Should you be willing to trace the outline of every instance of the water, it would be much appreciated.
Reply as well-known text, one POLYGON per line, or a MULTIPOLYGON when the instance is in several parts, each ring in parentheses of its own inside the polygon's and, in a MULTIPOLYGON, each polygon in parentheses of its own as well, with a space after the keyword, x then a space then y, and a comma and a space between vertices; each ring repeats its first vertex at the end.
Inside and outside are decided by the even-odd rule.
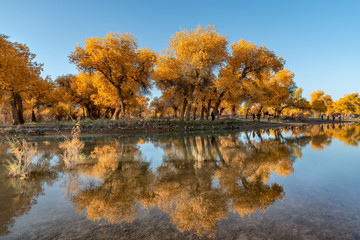
POLYGON ((64 169, 59 144, 60 139, 28 139, 38 143, 38 153, 36 160, 48 160, 56 171, 52 174, 46 174, 27 180, 7 178, 6 159, 12 158, 7 144, 0 144, 0 239, 195 239, 199 238, 244 239, 360 239, 360 179, 359 175, 360 165, 360 125, 343 124, 287 128, 246 132, 210 133, 187 135, 180 134, 131 137, 121 136, 93 136, 81 138, 85 143, 82 165, 71 171, 64 169))

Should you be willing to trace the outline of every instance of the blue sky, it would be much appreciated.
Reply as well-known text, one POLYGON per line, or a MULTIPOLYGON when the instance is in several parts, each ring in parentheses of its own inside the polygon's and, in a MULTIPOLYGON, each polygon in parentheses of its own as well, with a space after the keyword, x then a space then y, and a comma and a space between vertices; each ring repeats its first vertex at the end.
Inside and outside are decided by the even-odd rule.
POLYGON ((159 52, 166 47, 172 34, 184 28, 194 28, 198 25, 214 25, 221 34, 229 36, 229 43, 243 39, 260 45, 264 44, 278 55, 285 58, 287 68, 294 72, 297 85, 304 88, 304 94, 308 99, 311 92, 322 89, 336 100, 345 94, 360 91, 360 78, 358 72, 360 65, 360 1, 303 1, 202 1, 189 0, 175 1, 142 1, 138 0, 126 1, 72 1, 62 0, 32 1, 0 0, 0 33, 10 36, 10 40, 27 44, 37 56, 36 60, 44 65, 43 75, 50 75, 54 79, 60 75, 77 72, 75 67, 68 60, 68 56, 78 43, 83 44, 86 38, 94 36, 103 37, 109 32, 130 32, 137 38, 140 47, 149 47, 159 52))

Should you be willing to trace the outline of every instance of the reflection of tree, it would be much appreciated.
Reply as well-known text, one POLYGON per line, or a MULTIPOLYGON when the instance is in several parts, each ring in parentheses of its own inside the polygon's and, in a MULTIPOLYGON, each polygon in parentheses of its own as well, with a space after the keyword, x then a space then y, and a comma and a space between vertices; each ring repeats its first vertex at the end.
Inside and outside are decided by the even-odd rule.
POLYGON ((54 157, 49 148, 49 144, 40 142, 38 146, 37 157, 35 163, 36 168, 41 166, 41 172, 36 172, 26 180, 15 178, 9 178, 6 168, 6 160, 10 158, 11 156, 9 149, 9 145, 6 143, 0 143, 0 187, 1 194, 0 195, 0 236, 9 234, 9 228, 13 226, 16 217, 18 217, 28 213, 33 205, 37 203, 37 197, 43 193, 43 185, 45 184, 51 185, 56 178, 56 173, 50 170, 50 163, 54 157))
POLYGON ((98 157, 98 163, 92 167, 96 170, 91 170, 102 177, 101 182, 96 182, 92 181, 86 184, 84 188, 72 195, 71 200, 80 212, 86 209, 87 218, 93 220, 105 219, 112 223, 117 223, 125 221, 132 221, 138 212, 139 204, 147 205, 152 199, 154 195, 151 189, 154 177, 153 173, 149 170, 149 163, 142 161, 139 157, 137 148, 131 145, 116 143, 120 147, 120 151, 115 150, 112 146, 104 146, 101 148, 97 148, 92 152, 93 157, 98 157))
POLYGON ((185 161, 176 157, 175 155, 169 155, 163 162, 163 163, 157 170, 157 176, 154 189, 156 195, 155 204, 167 213, 180 231, 193 230, 199 235, 212 235, 216 224, 219 219, 227 217, 227 198, 223 191, 219 188, 215 188, 212 180, 215 164, 210 161, 205 161, 201 168, 194 166, 194 160, 189 160, 185 161))
POLYGON ((44 183, 51 184, 55 178, 55 175, 45 175, 39 176, 26 180, 15 178, 7 178, 4 172, 2 172, 0 167, 0 187, 1 191, 0 198, 0 236, 9 234, 8 228, 13 226, 15 220, 14 218, 28 213, 33 205, 37 203, 36 198, 44 192, 42 187, 44 183))
POLYGON ((265 211, 275 202, 284 198, 285 194, 283 187, 276 183, 268 183, 272 174, 287 176, 293 173, 293 164, 297 158, 301 157, 302 148, 309 144, 313 147, 322 148, 330 144, 332 136, 355 145, 359 140, 359 126, 344 126, 340 128, 329 128, 327 127, 293 127, 286 129, 265 130, 221 136, 207 135, 195 136, 189 135, 170 138, 159 137, 154 144, 164 150, 163 162, 154 172, 149 168, 149 164, 141 160, 141 153, 136 146, 139 141, 127 142, 116 142, 96 148, 92 153, 93 158, 97 159, 97 163, 89 169, 82 172, 83 176, 97 178, 99 181, 92 181, 84 185, 72 195, 71 200, 79 211, 86 211, 88 218, 92 220, 106 219, 110 222, 132 221, 141 206, 146 208, 157 207, 168 213, 172 221, 180 231, 192 231, 201 236, 213 236, 216 232, 216 225, 219 220, 227 217, 229 209, 242 216, 249 215, 257 211, 265 211))
POLYGON ((332 139, 335 138, 349 146, 358 146, 358 142, 360 141, 360 124, 350 124, 346 123, 344 124, 330 124, 310 126, 306 126, 294 128, 292 132, 292 136, 298 136, 303 135, 307 136, 311 138, 310 142, 310 146, 314 149, 319 150, 319 151, 326 147, 330 146, 332 139))
POLYGON ((91 158, 95 160, 96 162, 94 166, 88 168, 84 168, 80 170, 83 177, 93 177, 99 179, 118 168, 120 157, 124 155, 125 147, 123 143, 120 147, 119 141, 113 141, 108 144, 101 146, 96 146, 91 153, 91 158))
POLYGON ((316 135, 311 138, 310 147, 316 150, 320 151, 324 149, 326 147, 330 146, 331 142, 331 138, 329 138, 327 134, 323 133, 321 134, 316 135))
POLYGON ((255 135, 260 141, 251 140, 250 134, 244 133, 246 141, 244 142, 237 141, 238 136, 231 136, 221 139, 221 149, 224 160, 221 164, 221 168, 216 171, 216 175, 219 180, 220 186, 228 193, 228 198, 232 200, 231 208, 235 212, 239 213, 241 216, 248 215, 258 210, 265 210, 273 203, 284 196, 283 188, 277 184, 266 184, 273 172, 286 176, 293 172, 292 165, 296 158, 297 145, 290 139, 284 139, 278 131, 274 132, 275 139, 271 139, 265 140, 262 136, 262 131, 258 131, 255 135))
POLYGON ((343 142, 347 145, 349 146, 353 146, 357 147, 360 140, 360 125, 358 124, 351 124, 353 125, 345 124, 338 124, 336 128, 326 129, 327 134, 331 137, 343 142))
MULTIPOLYGON (((248 133, 244 133, 245 137, 248 141, 234 143, 234 138, 223 138, 221 141, 221 150, 224 162, 222 170, 227 169, 224 171, 235 172, 234 175, 253 181, 260 177, 261 177, 263 182, 267 182, 274 170, 278 174, 286 176, 292 173, 293 171, 292 165, 296 158, 301 156, 301 142, 296 139, 282 137, 280 130, 272 132, 276 138, 264 140, 261 136, 261 140, 257 142, 251 139, 248 133)), ((260 135, 264 134, 259 131, 256 135, 260 135)))
POLYGON ((282 199, 284 195, 283 188, 277 184, 266 185, 259 178, 253 182, 249 182, 244 179, 242 181, 242 186, 232 183, 232 189, 227 189, 230 197, 233 201, 232 206, 232 210, 242 216, 246 215, 250 215, 257 210, 261 210, 265 211, 268 207, 279 199, 282 199))
POLYGON ((157 170, 155 186, 156 200, 157 205, 167 212, 172 220, 180 230, 192 230, 201 236, 205 235, 212 236, 217 222, 222 218, 226 218, 229 205, 233 211, 243 215, 250 214, 258 210, 265 210, 273 203, 284 196, 283 188, 277 184, 266 184, 270 176, 274 171, 285 176, 293 172, 292 165, 298 155, 304 143, 293 138, 284 139, 278 131, 275 139, 264 139, 260 130, 255 135, 260 141, 258 142, 251 140, 249 134, 245 134, 247 141, 240 141, 240 136, 236 134, 225 136, 178 137, 174 139, 167 139, 161 144, 166 154, 163 160, 163 164, 157 170))
POLYGON ((131 162, 122 162, 120 167, 105 178, 101 184, 98 184, 91 182, 85 186, 85 189, 81 190, 73 196, 71 200, 80 212, 86 209, 87 218, 93 220, 99 220, 103 218, 112 223, 117 223, 125 221, 129 222, 133 220, 138 210, 139 206, 138 202, 146 204, 148 202, 153 198, 153 193, 149 188, 151 185, 153 176, 149 169, 149 164, 147 163, 135 161, 131 162))
POLYGON ((284 196, 283 188, 277 184, 266 184, 273 171, 285 175, 292 174, 292 165, 302 146, 302 142, 292 138, 283 138, 280 132, 274 132, 275 138, 267 139, 262 137, 263 132, 258 131, 255 136, 261 141, 253 141, 248 134, 246 140, 241 142, 239 133, 226 136, 179 136, 172 139, 160 139, 155 143, 164 149, 165 154, 162 165, 156 169, 156 174, 151 171, 148 163, 141 161, 141 156, 136 146, 137 142, 115 142, 110 145, 95 148, 91 155, 98 162, 89 169, 81 171, 84 177, 96 177, 100 181, 91 181, 72 193, 71 200, 79 211, 86 211, 87 218, 93 220, 105 219, 110 222, 132 221, 137 214, 140 204, 144 207, 157 207, 168 213, 171 219, 180 231, 193 231, 200 236, 214 236, 217 222, 221 219, 227 217, 229 207, 235 212, 241 215, 250 214, 258 210, 265 210, 273 203, 284 196))

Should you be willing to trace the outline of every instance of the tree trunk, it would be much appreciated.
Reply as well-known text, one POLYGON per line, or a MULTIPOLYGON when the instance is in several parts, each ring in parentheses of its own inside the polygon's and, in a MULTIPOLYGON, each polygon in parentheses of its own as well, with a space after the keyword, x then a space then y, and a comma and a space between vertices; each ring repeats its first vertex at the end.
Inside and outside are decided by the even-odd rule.
POLYGON ((281 115, 281 111, 283 110, 279 109, 277 110, 276 111, 276 115, 279 116, 281 115))
POLYGON ((205 98, 203 98, 202 103, 201 109, 201 113, 200 120, 204 120, 205 108, 205 98))
POLYGON ((90 118, 91 116, 91 110, 89 106, 87 105, 85 105, 86 115, 87 118, 90 118))
POLYGON ((69 112, 67 116, 66 115, 67 120, 72 120, 72 115, 71 117, 72 114, 71 109, 71 105, 69 108, 69 112))
POLYGON ((188 105, 186 113, 186 121, 189 121, 190 119, 190 115, 192 106, 192 102, 191 101, 188 105))
POLYGON ((232 105, 232 117, 234 118, 236 115, 236 106, 234 105, 232 105))
POLYGON ((125 105, 125 113, 124 116, 123 114, 124 118, 126 113, 130 118, 131 113, 130 110, 130 106, 129 105, 125 105))
POLYGON ((184 116, 187 105, 187 99, 185 98, 184 97, 183 104, 180 115, 181 115, 180 118, 182 120, 184 120, 184 116))
POLYGON ((91 118, 98 118, 99 115, 98 110, 95 105, 94 105, 91 103, 87 105, 86 108, 88 112, 88 117, 91 118))
POLYGON ((101 118, 103 119, 107 118, 108 113, 110 112, 110 108, 106 108, 104 113, 101 118))
POLYGON ((12 108, 13 122, 14 125, 23 124, 24 124, 23 112, 23 108, 22 99, 19 93, 12 92, 12 99, 10 102, 12 108))
POLYGON ((205 105, 202 105, 201 112, 201 118, 199 119, 204 120, 205 112, 205 105))
POLYGON ((284 109, 289 107, 289 105, 285 105, 285 106, 279 108, 279 109, 277 112, 279 117, 281 114, 284 109))
POLYGON ((34 109, 32 109, 32 122, 36 122, 36 117, 34 109))
POLYGON ((246 109, 245 118, 247 119, 249 111, 250 111, 250 108, 248 108, 246 109))
POLYGON ((177 117, 177 107, 175 107, 177 106, 173 107, 174 113, 173 117, 174 117, 175 120, 177 117))
POLYGON ((196 120, 196 113, 197 109, 198 108, 194 107, 193 112, 193 120, 196 120))
POLYGON ((210 111, 211 107, 211 104, 212 100, 209 100, 208 103, 206 111, 206 120, 209 120, 210 111))
POLYGON ((43 120, 42 117, 41 113, 40 108, 38 105, 36 109, 37 111, 37 115, 38 113, 37 117, 37 121, 40 122, 43 120))
POLYGON ((217 119, 220 119, 220 117, 222 114, 225 108, 221 108, 217 116, 217 119))
POLYGON ((223 95, 224 97, 225 91, 222 91, 221 94, 220 94, 218 99, 216 103, 214 108, 216 116, 217 115, 219 115, 219 111, 218 109, 221 103, 222 99, 223 95))
POLYGON ((189 121, 190 119, 190 115, 192 107, 193 104, 194 106, 194 99, 193 95, 195 87, 193 84, 190 89, 189 100, 188 106, 186 114, 186 121, 189 121))
POLYGON ((111 108, 109 113, 108 114, 108 118, 112 119, 113 116, 116 110, 116 108, 111 108))
POLYGON ((115 109, 115 110, 112 116, 111 120, 115 120, 119 118, 118 117, 120 112, 120 106, 117 106, 115 109))
POLYGON ((120 100, 121 113, 121 117, 122 115, 124 118, 125 114, 125 105, 123 101, 124 100, 120 100))
POLYGON ((119 103, 121 108, 121 116, 124 117, 125 115, 125 105, 124 100, 121 89, 120 87, 116 87, 119 99, 119 103))

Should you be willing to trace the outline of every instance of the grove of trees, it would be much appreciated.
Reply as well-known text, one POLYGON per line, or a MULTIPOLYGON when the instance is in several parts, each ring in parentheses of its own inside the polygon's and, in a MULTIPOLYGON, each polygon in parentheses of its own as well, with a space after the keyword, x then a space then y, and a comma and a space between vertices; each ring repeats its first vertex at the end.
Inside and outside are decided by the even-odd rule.
POLYGON ((359 93, 348 94, 336 101, 332 100, 331 96, 319 90, 311 94, 310 103, 302 95, 303 89, 297 87, 294 81, 294 73, 285 68, 285 60, 264 46, 259 46, 241 39, 237 42, 229 43, 227 36, 221 35, 214 26, 199 26, 192 30, 185 29, 173 35, 166 49, 159 53, 147 48, 139 48, 133 34, 110 33, 103 38, 94 37, 86 39, 84 46, 78 45, 69 56, 69 61, 75 65, 79 71, 76 75, 66 74, 53 79, 41 76, 43 65, 35 62, 35 56, 26 45, 10 41, 8 36, 0 35, 0 119, 3 123, 10 122, 17 124, 47 120, 67 120, 87 117, 92 119, 103 118, 113 119, 135 117, 171 117, 188 120, 199 118, 207 120, 212 112, 218 117, 222 114, 235 115, 242 114, 247 117, 250 113, 267 112, 275 116, 296 114, 300 115, 339 114, 360 114, 360 98, 359 93), (150 103, 150 90, 155 87, 161 91, 161 96, 153 98, 150 103))

